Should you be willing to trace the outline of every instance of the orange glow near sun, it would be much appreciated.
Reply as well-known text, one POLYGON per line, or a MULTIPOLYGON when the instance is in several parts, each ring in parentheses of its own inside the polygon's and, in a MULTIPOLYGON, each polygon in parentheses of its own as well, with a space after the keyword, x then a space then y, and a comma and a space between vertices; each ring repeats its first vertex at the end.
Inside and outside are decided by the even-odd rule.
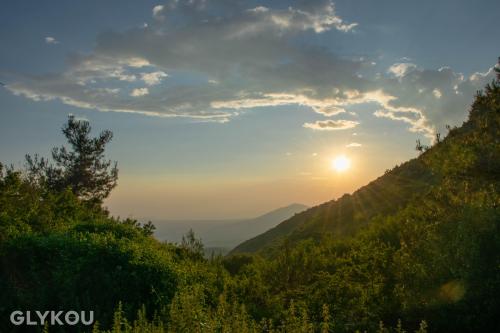
POLYGON ((333 159, 331 163, 332 169, 338 172, 343 172, 347 171, 350 167, 351 166, 351 162, 349 158, 348 158, 344 155, 339 155, 333 159))

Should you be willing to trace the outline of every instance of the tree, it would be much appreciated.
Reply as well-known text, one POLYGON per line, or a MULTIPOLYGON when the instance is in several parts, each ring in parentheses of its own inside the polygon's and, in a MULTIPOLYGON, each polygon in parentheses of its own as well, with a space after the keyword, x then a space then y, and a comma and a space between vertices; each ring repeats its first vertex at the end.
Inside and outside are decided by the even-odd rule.
POLYGON ((415 149, 421 153, 424 151, 424 146, 421 144, 420 139, 417 139, 416 141, 416 145, 415 149))
POLYGON ((156 230, 156 226, 150 221, 146 223, 142 224, 135 219, 127 218, 120 223, 124 224, 129 225, 141 231, 144 235, 148 236, 152 236, 153 235, 155 230, 156 230))
POLYGON ((52 148, 52 155, 55 165, 51 164, 47 159, 26 155, 28 174, 32 181, 46 185, 51 190, 59 192, 69 188, 79 198, 83 201, 92 204, 100 205, 104 199, 108 197, 112 189, 117 186, 118 172, 117 163, 105 159, 104 153, 106 145, 111 141, 113 134, 110 130, 103 131, 95 138, 90 137, 91 127, 88 121, 76 119, 73 115, 69 115, 67 123, 63 126, 62 131, 70 145, 70 150, 64 146, 52 148))
POLYGON ((201 239, 197 238, 196 237, 194 232, 191 228, 186 234, 182 236, 182 240, 180 246, 183 250, 184 249, 189 253, 190 253, 193 258, 203 258, 204 252, 204 246, 201 239))
POLYGON ((155 225, 150 221, 148 221, 148 222, 142 225, 142 227, 144 234, 148 236, 152 236, 154 233, 154 232, 156 229, 155 225))

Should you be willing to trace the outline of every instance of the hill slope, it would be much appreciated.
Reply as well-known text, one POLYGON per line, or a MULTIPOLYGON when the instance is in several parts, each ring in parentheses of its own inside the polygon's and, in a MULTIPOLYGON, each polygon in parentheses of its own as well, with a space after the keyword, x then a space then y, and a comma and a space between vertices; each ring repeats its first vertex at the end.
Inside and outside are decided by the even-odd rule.
POLYGON ((350 235, 363 226, 374 216, 390 214, 405 206, 415 195, 419 195, 429 190, 430 186, 438 180, 432 173, 419 159, 413 159, 397 167, 365 186, 355 191, 352 195, 346 194, 340 198, 309 209, 288 219, 270 230, 238 245, 231 253, 252 253, 276 244, 285 237, 296 241, 312 237, 318 239, 326 233, 331 233, 335 238, 350 235))
POLYGON ((286 221, 270 231, 241 245, 226 260, 225 266, 243 282, 248 298, 256 305, 253 311, 261 313, 267 310, 269 314, 282 301, 305 301, 310 309, 321 310, 325 300, 333 311, 335 326, 340 332, 365 331, 380 331, 375 323, 395 323, 398 319, 414 328, 423 317, 429 325, 429 332, 499 332, 500 290, 500 81, 486 86, 484 90, 478 92, 470 109, 468 120, 460 127, 450 128, 445 138, 436 137, 436 142, 432 147, 423 149, 419 157, 396 168, 353 194, 313 208, 286 221), (238 255, 238 251, 243 252, 258 251, 257 255, 238 255))

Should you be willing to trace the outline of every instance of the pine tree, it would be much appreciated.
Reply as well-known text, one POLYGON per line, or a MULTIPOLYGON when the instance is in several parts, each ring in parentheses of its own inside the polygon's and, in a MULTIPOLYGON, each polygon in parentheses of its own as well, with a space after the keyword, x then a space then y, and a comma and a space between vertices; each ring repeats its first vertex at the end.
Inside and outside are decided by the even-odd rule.
POLYGON ((91 127, 87 120, 78 120, 71 114, 62 130, 71 148, 59 147, 53 148, 52 155, 55 165, 51 164, 48 159, 27 155, 26 157, 28 173, 32 180, 45 185, 51 190, 59 192, 69 189, 82 200, 89 203, 100 205, 104 199, 108 197, 111 191, 117 184, 118 172, 117 163, 105 159, 104 154, 106 145, 111 141, 113 133, 107 129, 94 138, 90 137, 91 127))

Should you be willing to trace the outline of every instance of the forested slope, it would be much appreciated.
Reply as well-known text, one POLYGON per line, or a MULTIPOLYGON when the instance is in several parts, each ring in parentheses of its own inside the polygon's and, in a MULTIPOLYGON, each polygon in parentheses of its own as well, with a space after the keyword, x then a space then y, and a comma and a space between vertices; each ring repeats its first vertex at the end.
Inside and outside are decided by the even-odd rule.
MULTIPOLYGON (((283 239, 275 238, 269 241, 274 246, 260 249, 266 259, 254 260, 252 264, 237 265, 244 259, 256 257, 236 254, 228 259, 230 269, 248 278, 264 276, 261 281, 266 283, 265 292, 253 292, 247 296, 255 303, 256 299, 271 308, 284 300, 303 300, 312 313, 317 312, 325 302, 334 313, 337 331, 348 332, 358 328, 375 328, 374 323, 379 321, 395 323, 398 318, 414 327, 424 318, 435 332, 491 332, 500 330, 497 315, 500 311, 500 302, 497 296, 500 292, 500 87, 494 82, 477 94, 470 110, 469 118, 461 127, 451 128, 444 139, 439 138, 432 148, 423 148, 419 158, 401 166, 350 196, 309 210, 283 224, 295 224, 283 239), (376 188, 383 193, 376 198, 390 198, 389 204, 370 208, 373 217, 362 221, 365 227, 356 224, 355 232, 349 227, 357 213, 352 197, 367 197, 376 188), (397 177, 402 170, 416 170, 411 163, 418 163, 420 172, 397 177), (317 231, 322 229, 332 231, 330 236, 318 237, 317 231), (424 184, 420 192, 411 188, 415 184, 424 184), (386 189, 390 184, 394 184, 392 197, 386 189), (409 196, 402 199, 396 193, 409 196), (349 226, 337 226, 344 222, 349 226), (348 234, 353 237, 338 237, 348 234)), ((371 206, 367 203, 357 208, 371 206)))
POLYGON ((310 238, 319 239, 327 234, 335 238, 340 238, 353 234, 368 223, 374 216, 392 214, 404 206, 415 196, 424 195, 437 180, 437 176, 419 159, 413 159, 387 172, 382 176, 351 194, 346 194, 340 198, 309 209, 292 217, 266 232, 242 243, 233 250, 230 254, 243 253, 252 253, 263 249, 270 250, 286 237, 291 240, 298 241, 310 238))

